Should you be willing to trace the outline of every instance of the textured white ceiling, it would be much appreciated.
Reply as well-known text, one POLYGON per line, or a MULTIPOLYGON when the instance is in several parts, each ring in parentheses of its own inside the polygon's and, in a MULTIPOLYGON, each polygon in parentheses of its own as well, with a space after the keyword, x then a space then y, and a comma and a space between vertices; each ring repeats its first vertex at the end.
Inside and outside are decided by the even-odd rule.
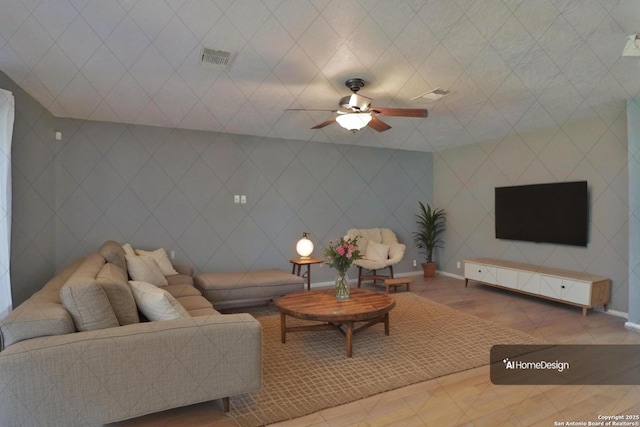
POLYGON ((504 137, 510 133, 558 125, 573 119, 596 116, 609 123, 623 111, 626 99, 640 94, 640 60, 621 56, 626 35, 640 30, 640 0, 407 0, 403 1, 285 0, 43 0, 2 0, 0 7, 0 69, 57 116, 194 129, 263 136, 431 151, 504 137), (328 112, 284 111, 289 108, 336 108, 339 98, 349 93, 343 82, 350 77, 361 77, 368 83, 361 93, 374 99, 373 106, 429 108, 429 119, 383 118, 394 128, 381 134, 368 128, 353 135, 334 124, 318 131, 309 128, 331 116, 328 112), (232 64, 224 71, 198 65, 201 46, 233 52, 232 64), (438 86, 457 92, 437 103, 410 99, 438 86))

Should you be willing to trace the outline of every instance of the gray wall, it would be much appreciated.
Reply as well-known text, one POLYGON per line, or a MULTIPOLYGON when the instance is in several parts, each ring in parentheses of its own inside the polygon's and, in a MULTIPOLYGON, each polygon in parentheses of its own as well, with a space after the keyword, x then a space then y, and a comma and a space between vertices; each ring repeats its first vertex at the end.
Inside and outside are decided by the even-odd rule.
POLYGON ((42 106, 0 71, 0 86, 14 93, 15 101, 15 116, 12 146, 12 229, 11 256, 11 274, 13 301, 14 308, 27 298, 45 282, 55 272, 55 237, 54 232, 55 202, 54 169, 55 148, 53 141, 54 117, 42 106))
POLYGON ((611 309, 627 313, 629 296, 628 273, 629 251, 628 208, 627 141, 626 113, 623 106, 617 115, 582 121, 570 121, 559 127, 515 133, 501 140, 472 145, 439 153, 434 157, 434 197, 436 206, 446 209, 448 226, 445 247, 437 255, 440 270, 463 276, 463 270, 457 268, 457 262, 472 257, 488 257, 589 272, 612 278, 611 309), (590 195, 590 218, 589 243, 587 247, 580 247, 497 240, 494 233, 494 187, 499 186, 578 180, 588 180, 590 195))
MULTIPOLYGON (((56 213, 56 267, 61 267, 77 256, 95 250, 106 239, 130 242, 134 247, 163 248, 176 251, 176 261, 194 265, 197 271, 230 271, 254 268, 290 268, 289 260, 295 253, 295 244, 306 230, 316 245, 315 256, 322 256, 322 247, 352 227, 387 227, 396 231, 401 241, 409 243, 407 256, 397 268, 398 272, 414 271, 410 261, 420 258, 410 242, 418 200, 430 202, 432 198, 432 154, 428 153, 245 136, 112 123, 58 119, 57 123, 64 136, 55 161, 56 213), (233 194, 247 194, 247 205, 233 204, 233 194)), ((333 280, 336 274, 326 267, 313 266, 312 276, 315 282, 333 280)))
POLYGON ((627 108, 628 134, 629 203, 629 228, 630 234, 629 257, 629 299, 628 322, 640 327, 640 96, 628 101, 627 108))
MULTIPOLYGON (((104 240, 113 239, 147 248, 163 247, 176 252, 176 262, 192 264, 199 271, 225 271, 269 267, 290 268, 289 260, 295 253, 295 244, 305 230, 309 232, 316 246, 314 256, 322 256, 322 247, 352 227, 388 227, 396 231, 401 242, 409 243, 406 258, 397 268, 398 272, 413 271, 411 260, 420 258, 410 242, 418 200, 432 202, 432 154, 419 152, 254 137, 111 123, 57 119, 1 72, 0 85, 13 92, 16 99, 16 115, 13 145, 13 214, 11 272, 14 306, 19 304, 37 290, 58 270, 75 258, 97 249, 104 240), (233 194, 247 194, 248 204, 239 206, 233 203, 233 194), (63 131, 63 141, 53 141, 55 130, 63 131)), ((313 282, 333 280, 335 274, 323 265, 313 267, 313 282)))

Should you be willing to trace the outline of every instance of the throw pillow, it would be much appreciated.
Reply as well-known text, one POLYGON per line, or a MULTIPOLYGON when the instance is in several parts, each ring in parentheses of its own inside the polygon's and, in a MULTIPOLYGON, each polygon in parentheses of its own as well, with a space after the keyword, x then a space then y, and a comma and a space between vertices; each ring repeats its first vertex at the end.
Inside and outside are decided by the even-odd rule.
POLYGON ((153 285, 162 287, 168 285, 168 283, 162 272, 156 262, 152 257, 135 256, 125 255, 129 276, 135 281, 141 281, 153 284, 153 285))
POLYGON ((62 304, 70 314, 78 331, 88 331, 120 326, 118 320, 112 308, 109 300, 103 288, 95 280, 80 279, 76 280, 70 280, 60 289, 60 297, 62 304))
POLYGON ((372 241, 369 241, 366 248, 365 257, 367 259, 379 262, 385 262, 388 258, 389 250, 390 246, 372 241))
POLYGON ((166 252, 164 248, 160 248, 153 251, 135 250, 136 255, 141 256, 149 256, 153 258, 156 262, 160 268, 164 276, 169 276, 178 274, 178 272, 174 269, 172 264, 168 257, 166 252))
POLYGON ((136 255, 134 250, 130 244, 128 243, 126 243, 122 245, 122 247, 125 253, 125 255, 135 256, 136 255))
POLYGON ((157 287, 149 283, 137 281, 129 281, 137 305, 140 310, 150 321, 168 320, 191 317, 186 310, 173 296, 163 289, 157 287))

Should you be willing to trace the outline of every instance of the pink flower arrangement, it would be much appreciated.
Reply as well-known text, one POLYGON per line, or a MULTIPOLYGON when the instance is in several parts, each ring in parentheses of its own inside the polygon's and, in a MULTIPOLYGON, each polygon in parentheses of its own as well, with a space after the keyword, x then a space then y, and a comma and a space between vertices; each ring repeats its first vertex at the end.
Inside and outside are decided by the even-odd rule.
POLYGON ((329 240, 329 246, 324 249, 324 254, 326 258, 325 263, 331 267, 336 269, 343 276, 352 264, 354 260, 362 258, 359 250, 357 246, 357 238, 353 239, 347 239, 341 238, 334 244, 333 240, 329 240))

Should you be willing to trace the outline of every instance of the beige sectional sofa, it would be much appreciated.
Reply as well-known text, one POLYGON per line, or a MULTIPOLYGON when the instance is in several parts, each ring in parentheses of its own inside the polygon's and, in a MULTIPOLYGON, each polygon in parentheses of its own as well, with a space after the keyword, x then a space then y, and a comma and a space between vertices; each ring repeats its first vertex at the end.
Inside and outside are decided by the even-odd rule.
POLYGON ((262 377, 262 333, 260 323, 247 313, 220 315, 194 286, 190 268, 175 266, 179 274, 166 277, 168 284, 164 288, 190 317, 159 321, 141 321, 130 289, 124 253, 119 243, 108 241, 97 252, 72 262, 35 294, 0 321, 0 426, 92 426, 140 416, 145 414, 220 398, 228 411, 229 397, 260 389, 262 377))

